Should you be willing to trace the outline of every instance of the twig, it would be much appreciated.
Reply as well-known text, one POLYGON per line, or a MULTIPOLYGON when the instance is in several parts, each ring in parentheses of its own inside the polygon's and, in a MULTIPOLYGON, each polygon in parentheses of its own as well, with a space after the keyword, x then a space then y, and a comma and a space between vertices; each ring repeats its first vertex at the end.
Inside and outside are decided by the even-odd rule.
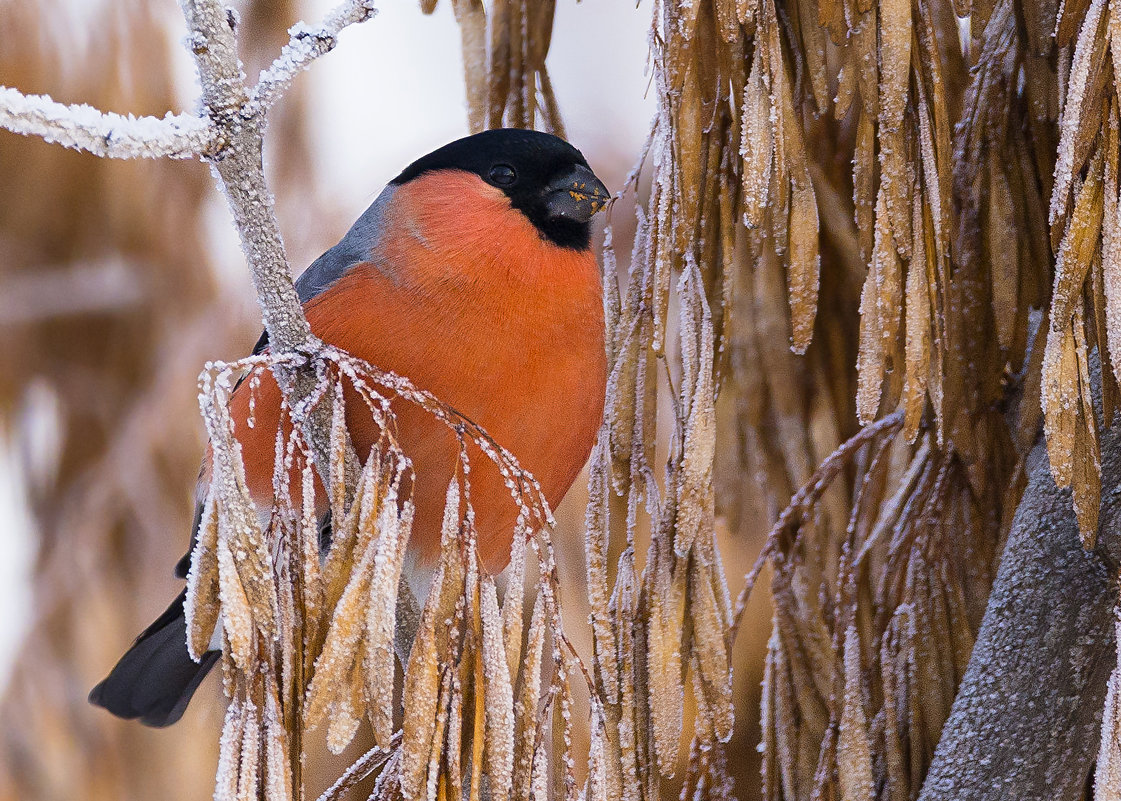
POLYGON ((26 95, 12 87, 0 86, 0 128, 112 159, 222 157, 230 144, 225 135, 244 127, 264 129, 264 114, 280 99, 298 73, 334 48, 342 28, 371 19, 376 12, 373 0, 347 0, 334 8, 317 27, 298 23, 290 29, 291 39, 271 66, 261 74, 253 91, 245 91, 234 35, 236 18, 218 3, 181 0, 191 33, 188 41, 199 68, 206 115, 167 113, 164 117, 123 115, 100 110, 85 104, 62 104, 45 95, 26 95))
MULTIPOLYGON (((210 161, 234 219, 253 280, 263 320, 273 350, 281 353, 292 351, 309 356, 320 351, 323 343, 312 333, 293 284, 271 194, 264 179, 262 150, 266 103, 251 106, 237 52, 235 31, 236 19, 216 0, 180 0, 190 34, 188 40, 199 71, 203 108, 229 145, 210 161)), ((305 417, 293 421, 302 428, 318 469, 325 473, 329 446, 329 404, 319 404, 305 417)), ((309 360, 295 370, 273 369, 290 408, 296 410, 317 385, 314 367, 309 360)), ((275 66, 277 75, 266 95, 275 100, 291 78, 320 52, 314 48, 298 57, 280 58, 277 62, 289 65, 291 74, 275 66)), ((346 3, 323 24, 341 27, 347 19, 358 21, 372 16, 362 4, 346 3)), ((350 448, 346 460, 347 492, 352 492, 358 477, 358 459, 350 448)))
POLYGON ((188 42, 194 56, 201 84, 203 109, 228 143, 221 153, 210 160, 222 191, 227 198, 255 286, 264 324, 273 347, 281 351, 294 350, 309 353, 319 350, 319 342, 311 332, 292 282, 272 198, 263 175, 262 152, 264 117, 242 113, 249 99, 237 53, 234 20, 218 0, 180 0, 189 31, 188 42))
POLYGON ((736 599, 732 620, 727 637, 729 644, 735 641, 741 619, 754 586, 765 564, 773 554, 779 535, 799 518, 805 508, 813 504, 829 486, 853 452, 879 435, 899 428, 903 421, 903 411, 900 409, 864 427, 821 462, 808 481, 797 491, 779 517, 768 534, 765 543, 752 568, 745 576, 745 583, 736 599))
POLYGON ((74 149, 87 151, 101 157, 125 159, 170 157, 175 158, 188 158, 218 150, 221 143, 218 132, 208 121, 190 114, 166 115, 162 118, 147 116, 136 117, 101 111, 84 104, 62 104, 45 95, 25 95, 16 89, 0 85, 0 127, 22 135, 33 136, 74 149))
POLYGON ((383 749, 376 746, 368 751, 351 765, 335 783, 320 795, 317 801, 336 801, 381 766, 392 756, 399 745, 402 737, 402 731, 398 730, 391 738, 388 749, 383 749))
POLYGON ((376 13, 373 0, 346 0, 327 14, 321 23, 313 27, 300 22, 289 29, 291 38, 272 65, 260 74, 257 85, 250 94, 248 110, 255 115, 263 115, 284 93, 296 75, 305 69, 317 58, 331 51, 337 43, 337 36, 344 27, 370 20, 376 13))

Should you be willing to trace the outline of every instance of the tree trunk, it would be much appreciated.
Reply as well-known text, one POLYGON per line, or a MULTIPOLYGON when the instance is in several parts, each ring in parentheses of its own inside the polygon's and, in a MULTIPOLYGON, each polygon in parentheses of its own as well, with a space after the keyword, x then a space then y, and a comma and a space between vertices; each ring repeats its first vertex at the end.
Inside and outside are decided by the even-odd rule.
POLYGON ((1082 547, 1069 490, 1059 490, 1052 479, 1042 436, 1027 460, 1029 483, 1017 511, 976 644, 918 801, 1043 800, 1080 799, 1096 755, 1107 682, 1114 663, 1114 609, 1118 598, 1117 567, 1121 545, 1121 492, 1116 489, 1121 483, 1121 428, 1102 433, 1102 467, 1103 499, 1097 548, 1088 552, 1082 547))

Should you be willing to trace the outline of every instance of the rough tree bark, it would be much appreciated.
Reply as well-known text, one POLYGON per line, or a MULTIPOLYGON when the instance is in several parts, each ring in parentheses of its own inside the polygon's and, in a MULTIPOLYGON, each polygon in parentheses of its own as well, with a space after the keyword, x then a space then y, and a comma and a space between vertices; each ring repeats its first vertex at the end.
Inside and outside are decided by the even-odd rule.
POLYGON ((1097 752, 1107 683, 1116 658, 1114 646, 1114 609, 1118 599, 1117 566, 1121 552, 1121 426, 1102 433, 1102 482, 1105 489, 1096 550, 1088 552, 1082 546, 1069 490, 1060 491, 1052 480, 1042 436, 1027 459, 1028 485, 1015 516, 973 653, 918 801, 1061 801, 1080 798, 1097 752))

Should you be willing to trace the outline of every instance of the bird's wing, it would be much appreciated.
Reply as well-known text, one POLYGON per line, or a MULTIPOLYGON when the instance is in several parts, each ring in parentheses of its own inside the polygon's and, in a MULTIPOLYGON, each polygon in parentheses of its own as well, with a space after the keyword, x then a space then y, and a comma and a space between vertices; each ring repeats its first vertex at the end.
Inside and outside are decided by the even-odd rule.
MULTIPOLYGON (((394 185, 388 185, 377 198, 357 220, 339 243, 325 252, 301 273, 294 283, 301 303, 306 303, 330 287, 352 267, 357 264, 370 261, 378 247, 384 231, 385 211, 396 189, 394 185)), ((254 355, 260 354, 268 345, 267 331, 261 335, 253 350, 254 355)))

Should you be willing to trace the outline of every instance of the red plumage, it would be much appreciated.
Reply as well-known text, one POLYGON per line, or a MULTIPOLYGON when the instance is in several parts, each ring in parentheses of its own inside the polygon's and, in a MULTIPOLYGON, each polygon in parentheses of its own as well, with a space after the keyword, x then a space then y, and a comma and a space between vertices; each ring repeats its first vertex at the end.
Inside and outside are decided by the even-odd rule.
MULTIPOLYGON (((438 171, 415 179, 397 189, 383 221, 385 232, 372 259, 350 269, 341 279, 306 303, 305 311, 315 335, 378 367, 403 375, 486 430, 537 478, 551 505, 560 501, 586 461, 601 420, 606 377, 601 282, 594 253, 560 247, 546 240, 500 190, 463 171, 438 171)), ((458 444, 448 428, 428 412, 406 402, 394 402, 400 443, 414 464, 416 513, 410 548, 424 561, 437 554, 445 491, 458 459, 458 444)), ((236 434, 242 445, 248 484, 258 506, 271 507, 274 446, 280 401, 278 386, 267 376, 256 391, 253 428, 248 427, 249 383, 243 384, 230 401, 236 434)), ((494 573, 506 566, 517 509, 495 465, 472 452, 471 490, 482 561, 494 573)), ((364 459, 379 433, 365 405, 350 396, 346 425, 360 457, 364 459)))

